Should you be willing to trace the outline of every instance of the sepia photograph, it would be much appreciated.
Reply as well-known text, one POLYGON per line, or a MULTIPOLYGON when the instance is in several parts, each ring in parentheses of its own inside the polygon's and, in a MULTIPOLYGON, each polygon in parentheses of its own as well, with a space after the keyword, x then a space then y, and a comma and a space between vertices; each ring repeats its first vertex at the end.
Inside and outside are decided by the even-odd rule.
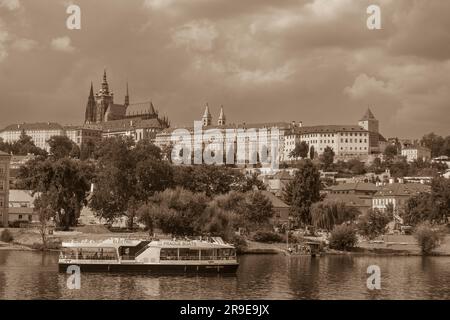
POLYGON ((450 300, 450 1, 441 0, 0 0, 0 300, 113 300, 175 303, 165 308, 174 319, 271 318, 281 314, 275 303, 284 301, 294 308, 304 300, 450 300))

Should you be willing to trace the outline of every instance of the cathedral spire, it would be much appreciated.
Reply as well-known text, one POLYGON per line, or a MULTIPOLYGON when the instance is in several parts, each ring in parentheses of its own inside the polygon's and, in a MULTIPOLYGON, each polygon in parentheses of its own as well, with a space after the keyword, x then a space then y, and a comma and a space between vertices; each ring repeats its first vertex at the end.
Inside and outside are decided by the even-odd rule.
POLYGON ((105 93, 106 93, 110 90, 109 89, 107 80, 106 69, 104 69, 104 73, 103 77, 102 88, 105 93))
POLYGON ((125 104, 124 104, 127 108, 129 105, 129 92, 128 81, 126 85, 126 89, 125 104))
POLYGON ((92 80, 91 82, 90 91, 89 98, 94 98, 93 85, 92 80))

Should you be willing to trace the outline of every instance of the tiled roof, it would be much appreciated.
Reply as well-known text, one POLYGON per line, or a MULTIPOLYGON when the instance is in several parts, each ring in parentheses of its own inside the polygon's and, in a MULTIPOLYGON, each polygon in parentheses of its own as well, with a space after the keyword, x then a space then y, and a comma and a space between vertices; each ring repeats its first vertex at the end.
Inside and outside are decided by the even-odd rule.
POLYGON ((31 191, 27 190, 18 190, 12 189, 14 190, 9 190, 9 201, 12 202, 28 202, 32 203, 36 199, 38 195, 36 194, 33 196, 31 191))
POLYGON ((366 132, 368 131, 359 126, 355 125, 320 125, 318 126, 309 126, 295 127, 293 131, 297 134, 322 133, 326 133, 347 132, 366 132))
POLYGON ((162 128, 162 124, 160 122, 157 118, 151 119, 125 119, 109 121, 100 124, 105 132, 112 131, 120 131, 132 129, 151 128, 162 128))
POLYGON ((360 182, 356 182, 354 183, 346 183, 340 184, 333 186, 328 187, 327 190, 332 191, 348 191, 352 190, 359 191, 371 191, 375 192, 379 190, 379 189, 375 184, 369 183, 360 182))
POLYGON ((370 207, 370 205, 366 203, 359 197, 354 194, 327 194, 325 198, 325 200, 333 201, 342 202, 349 206, 361 206, 370 207))
POLYGON ((51 122, 48 122, 44 123, 31 123, 13 124, 8 126, 1 131, 12 131, 33 130, 63 130, 63 128, 60 124, 51 122))
POLYGON ((363 121, 364 120, 375 120, 375 117, 371 111, 369 107, 361 120, 363 121))
POLYGON ((271 201, 274 208, 289 208, 289 205, 288 205, 279 198, 272 193, 264 190, 260 192, 265 196, 271 201))
POLYGON ((391 184, 387 184, 381 187, 381 188, 375 195, 375 197, 390 196, 411 196, 416 195, 422 192, 430 192, 432 187, 419 183, 393 183, 391 184))

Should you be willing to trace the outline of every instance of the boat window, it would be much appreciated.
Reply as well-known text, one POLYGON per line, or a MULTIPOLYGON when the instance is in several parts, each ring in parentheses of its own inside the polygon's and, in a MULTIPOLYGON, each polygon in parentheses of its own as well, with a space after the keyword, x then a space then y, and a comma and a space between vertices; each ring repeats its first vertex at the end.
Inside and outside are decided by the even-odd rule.
POLYGON ((180 248, 179 251, 179 260, 199 260, 199 251, 186 248, 180 248))
POLYGON ((160 254, 160 260, 178 260, 178 249, 166 248, 162 248, 160 254))
POLYGON ((214 249, 205 249, 201 250, 201 260, 214 260, 215 258, 214 249))
POLYGON ((113 248, 64 248, 61 252, 61 259, 70 259, 91 260, 117 260, 116 250, 113 248))
POLYGON ((218 259, 223 260, 235 259, 235 249, 218 249, 218 259))

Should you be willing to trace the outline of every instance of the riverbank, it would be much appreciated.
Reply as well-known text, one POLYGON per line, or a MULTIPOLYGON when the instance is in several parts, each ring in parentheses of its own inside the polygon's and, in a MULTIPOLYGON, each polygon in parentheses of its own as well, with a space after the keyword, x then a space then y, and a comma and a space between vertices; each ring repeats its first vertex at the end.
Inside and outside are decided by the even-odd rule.
MULTIPOLYGON (((407 256, 418 256, 422 255, 420 249, 412 235, 386 235, 374 241, 362 241, 358 243, 358 246, 351 251, 347 252, 328 249, 324 254, 337 255, 384 255, 407 256)), ((62 242, 68 241, 91 240, 95 241, 104 240, 110 238, 145 238, 149 235, 145 232, 123 233, 112 232, 103 226, 88 226, 77 228, 73 231, 68 232, 60 231, 48 236, 48 244, 50 249, 58 250, 62 242)), ((41 249, 41 237, 38 230, 30 229, 17 229, 9 228, 14 240, 10 243, 0 242, 0 250, 37 250, 41 249)), ((247 240, 247 247, 242 249, 241 254, 284 254, 287 252, 286 247, 286 243, 264 243, 247 240)), ((450 256, 450 235, 447 235, 440 246, 433 253, 434 256, 450 256)), ((4 231, 0 227, 0 232, 4 231)))

